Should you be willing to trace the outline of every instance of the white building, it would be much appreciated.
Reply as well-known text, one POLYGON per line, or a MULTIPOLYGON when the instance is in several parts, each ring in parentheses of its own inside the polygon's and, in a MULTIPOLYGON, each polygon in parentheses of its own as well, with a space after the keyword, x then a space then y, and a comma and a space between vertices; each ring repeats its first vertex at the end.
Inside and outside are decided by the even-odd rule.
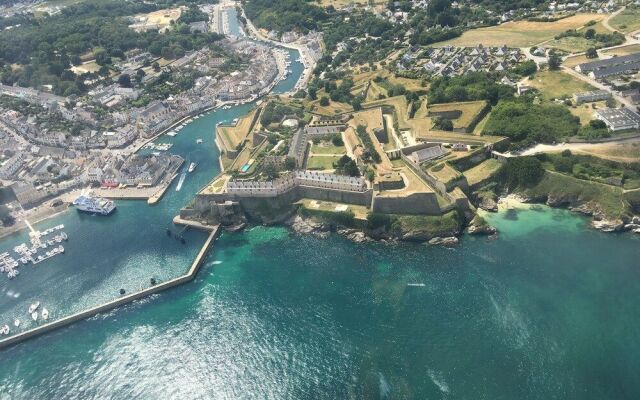
POLYGON ((595 115, 597 119, 602 120, 607 126, 610 131, 618 131, 632 129, 640 129, 640 115, 637 113, 627 108, 609 108, 607 109, 596 111, 595 115))

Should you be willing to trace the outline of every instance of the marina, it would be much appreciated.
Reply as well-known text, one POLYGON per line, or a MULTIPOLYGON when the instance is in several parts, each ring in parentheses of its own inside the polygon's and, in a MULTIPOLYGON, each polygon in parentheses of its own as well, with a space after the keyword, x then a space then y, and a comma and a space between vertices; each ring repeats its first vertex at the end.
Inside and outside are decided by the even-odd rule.
MULTIPOLYGON (((75 239, 64 245, 64 253, 59 253, 38 264, 38 268, 24 268, 18 280, 0 279, 0 294, 5 300, 0 303, 0 328, 3 321, 12 321, 8 340, 34 327, 34 320, 24 312, 36 298, 47 306, 48 316, 45 331, 91 316, 103 309, 97 305, 111 303, 114 307, 162 290, 161 284, 182 276, 208 237, 199 229, 189 229, 181 233, 181 241, 168 236, 164 233, 179 209, 189 202, 197 191, 212 179, 219 171, 218 154, 212 135, 202 136, 202 132, 209 132, 220 122, 238 119, 254 108, 254 103, 238 104, 234 102, 212 110, 172 128, 177 134, 148 142, 144 149, 158 152, 165 151, 179 155, 197 165, 186 180, 187 171, 172 174, 159 188, 122 188, 94 189, 96 196, 118 200, 118 211, 105 218, 89 213, 66 213, 38 223, 38 229, 43 232, 63 223, 65 234, 75 239), (176 185, 180 190, 167 192, 170 182, 179 175, 182 182, 176 185), (139 227, 148 227, 142 235, 139 227), (130 200, 148 198, 147 202, 130 200), (158 285, 149 284, 152 277, 158 285), (120 295, 120 290, 125 290, 125 296, 120 295)), ((23 243, 30 248, 28 231, 24 230, 2 239, 0 248, 11 249, 23 243)), ((302 66, 294 63, 292 67, 294 73, 278 83, 273 92, 285 93, 291 90, 297 81, 296 74, 302 72, 302 66)), ((9 343, 15 343, 31 335, 21 335, 9 343)), ((37 321, 42 323, 44 309, 40 309, 37 321)), ((16 254, 11 256, 17 263, 21 257, 16 254)), ((40 248, 38 255, 47 255, 40 248)))
POLYGON ((36 265, 58 255, 63 254, 65 250, 61 243, 69 240, 67 235, 63 230, 65 226, 61 224, 41 232, 35 230, 29 225, 31 230, 29 234, 29 243, 24 242, 18 245, 13 248, 13 256, 8 250, 0 254, 0 272, 6 273, 8 278, 12 279, 19 275, 18 268, 29 264, 36 265))

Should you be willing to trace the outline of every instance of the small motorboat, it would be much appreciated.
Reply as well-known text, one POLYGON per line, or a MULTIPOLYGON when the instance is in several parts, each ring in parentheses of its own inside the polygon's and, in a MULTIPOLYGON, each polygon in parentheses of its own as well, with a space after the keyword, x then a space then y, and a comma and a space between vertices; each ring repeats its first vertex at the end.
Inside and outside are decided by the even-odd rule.
POLYGON ((5 335, 9 334, 10 330, 10 328, 9 326, 5 324, 0 330, 0 334, 1 333, 5 335))
POLYGON ((36 311, 32 313, 31 316, 34 321, 37 321, 38 317, 38 312, 36 311))
POLYGON ((31 304, 28 310, 29 314, 33 314, 39 307, 41 302, 37 301, 35 303, 31 304))
POLYGON ((45 308, 43 308, 42 313, 42 317, 44 320, 48 320, 49 314, 48 310, 45 308))
POLYGON ((196 140, 196 144, 201 144, 203 143, 203 139, 199 138, 196 140))
POLYGON ((21 322, 19 319, 15 319, 14 324, 15 327, 19 327, 21 322))

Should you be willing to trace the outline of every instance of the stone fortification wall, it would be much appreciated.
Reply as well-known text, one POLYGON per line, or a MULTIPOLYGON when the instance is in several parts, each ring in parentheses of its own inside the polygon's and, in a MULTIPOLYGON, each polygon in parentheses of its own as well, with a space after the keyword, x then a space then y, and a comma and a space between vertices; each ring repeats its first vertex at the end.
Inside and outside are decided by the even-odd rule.
POLYGON ((416 193, 408 195, 390 196, 376 196, 373 200, 372 210, 377 213, 398 214, 414 214, 441 215, 442 213, 435 193, 416 193))

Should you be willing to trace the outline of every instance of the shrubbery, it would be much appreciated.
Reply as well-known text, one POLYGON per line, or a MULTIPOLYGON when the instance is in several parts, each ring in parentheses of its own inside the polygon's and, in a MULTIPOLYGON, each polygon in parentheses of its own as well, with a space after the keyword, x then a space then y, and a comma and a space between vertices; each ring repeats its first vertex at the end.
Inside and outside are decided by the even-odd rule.
POLYGON ((489 119, 483 130, 483 134, 509 137, 516 145, 525 146, 537 143, 551 143, 563 138, 575 135, 580 127, 579 118, 573 116, 567 108, 560 105, 550 104, 538 105, 519 99, 501 101, 493 110, 489 119))

